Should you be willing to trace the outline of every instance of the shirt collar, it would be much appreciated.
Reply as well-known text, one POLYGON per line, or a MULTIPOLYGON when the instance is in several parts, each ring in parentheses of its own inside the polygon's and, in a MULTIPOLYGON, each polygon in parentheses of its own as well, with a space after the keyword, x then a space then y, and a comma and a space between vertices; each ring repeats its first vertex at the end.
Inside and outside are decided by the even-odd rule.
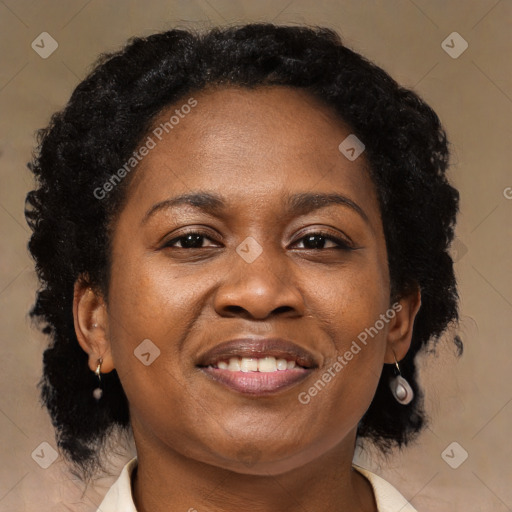
MULTIPOLYGON (((132 495, 132 486, 131 484, 133 472, 137 466, 137 457, 133 457, 124 466, 118 478, 108 491, 96 512, 137 512, 132 495)), ((378 510, 378 512, 417 512, 407 500, 388 482, 376 474, 355 464, 351 464, 355 469, 368 479, 373 489, 378 510)))
POLYGON ((373 489, 378 512, 417 512, 406 498, 394 487, 388 482, 378 475, 353 463, 352 466, 355 469, 368 479, 373 489))

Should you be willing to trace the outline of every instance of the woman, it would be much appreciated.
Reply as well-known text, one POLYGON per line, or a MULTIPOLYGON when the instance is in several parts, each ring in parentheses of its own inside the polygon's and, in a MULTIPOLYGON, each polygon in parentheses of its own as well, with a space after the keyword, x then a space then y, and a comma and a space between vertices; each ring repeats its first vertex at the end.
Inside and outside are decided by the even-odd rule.
POLYGON ((58 446, 86 480, 100 467, 106 441, 114 431, 132 432, 138 456, 129 461, 99 507, 100 511, 237 510, 282 510, 415 511, 412 505, 385 480, 353 463, 356 440, 372 441, 384 454, 413 440, 425 425, 422 392, 416 380, 415 356, 457 319, 457 289, 449 249, 458 208, 458 194, 445 177, 449 155, 446 136, 436 114, 413 92, 401 87, 381 69, 343 45, 338 35, 329 29, 254 24, 197 34, 177 29, 130 41, 122 51, 102 57, 90 75, 76 88, 68 104, 41 133, 32 168, 39 184, 27 197, 27 217, 34 232, 29 244, 42 283, 32 315, 43 320, 53 343, 45 352, 41 394, 55 424, 58 446))

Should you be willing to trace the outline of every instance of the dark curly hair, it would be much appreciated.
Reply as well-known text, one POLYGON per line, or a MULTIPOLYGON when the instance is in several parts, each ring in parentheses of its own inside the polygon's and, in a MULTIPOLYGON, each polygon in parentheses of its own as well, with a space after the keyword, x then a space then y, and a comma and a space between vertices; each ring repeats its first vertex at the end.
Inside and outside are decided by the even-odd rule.
MULTIPOLYGON (((48 408, 56 433, 57 442, 66 457, 82 475, 91 475, 102 465, 100 455, 111 432, 130 432, 128 402, 115 369, 102 377, 104 396, 98 404, 91 395, 97 379, 87 364, 88 357, 77 342, 72 311, 74 282, 82 277, 107 299, 111 260, 111 227, 123 203, 132 175, 99 201, 93 191, 102 186, 135 150, 163 108, 207 87, 246 87, 283 86, 303 89, 329 106, 364 144, 370 175, 376 187, 387 247, 392 300, 419 288, 423 301, 415 321, 411 347, 399 367, 415 392, 415 399, 405 407, 394 399, 387 384, 394 367, 385 363, 374 399, 358 426, 358 438, 372 440, 384 454, 411 441, 428 422, 423 407, 423 394, 417 383, 416 354, 430 343, 435 344, 451 322, 458 321, 458 297, 452 259, 448 251, 453 238, 459 195, 445 177, 449 162, 448 139, 437 115, 416 93, 397 84, 385 71, 345 46, 336 32, 326 27, 278 26, 266 22, 212 29, 204 33, 178 29, 132 39, 118 52, 101 55, 91 73, 76 87, 66 107, 52 116, 49 126, 38 131, 38 146, 30 165, 36 179, 36 188, 28 193, 25 214, 33 233, 28 245, 35 262, 41 286, 30 314, 52 340, 43 357, 43 375, 39 384, 42 402, 48 408)), ((461 354, 462 345, 458 337, 454 338, 461 354)))

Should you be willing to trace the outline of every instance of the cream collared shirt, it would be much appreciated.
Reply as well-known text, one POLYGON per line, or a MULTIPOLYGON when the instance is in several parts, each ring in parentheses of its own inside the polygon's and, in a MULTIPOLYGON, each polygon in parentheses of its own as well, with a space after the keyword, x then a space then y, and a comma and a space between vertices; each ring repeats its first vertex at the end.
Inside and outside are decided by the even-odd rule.
MULTIPOLYGON (((131 478, 133 471, 137 465, 137 457, 134 457, 125 464, 119 477, 108 491, 96 512, 137 512, 132 497, 131 482, 131 478)), ((378 475, 367 470, 353 463, 353 467, 367 478, 372 485, 378 510, 378 512, 417 512, 403 496, 389 483, 378 475)))

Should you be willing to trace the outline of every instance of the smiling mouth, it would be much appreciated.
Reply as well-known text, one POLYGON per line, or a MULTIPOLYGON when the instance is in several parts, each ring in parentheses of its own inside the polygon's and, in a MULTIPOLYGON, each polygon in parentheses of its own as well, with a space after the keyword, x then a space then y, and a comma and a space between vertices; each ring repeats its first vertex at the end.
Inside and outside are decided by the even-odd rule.
POLYGON ((307 378, 318 366, 318 359, 309 351, 297 344, 288 340, 277 338, 258 339, 253 337, 236 339, 224 342, 211 349, 198 358, 196 365, 209 380, 216 385, 221 384, 222 386, 238 393, 255 396, 261 396, 273 394, 288 389, 307 378))
POLYGON ((199 367, 201 371, 215 383, 220 384, 235 392, 255 396, 262 396, 271 395, 286 390, 299 383, 309 376, 313 370, 304 368, 298 366, 281 370, 263 372, 258 370, 252 371, 221 369, 212 365, 207 367, 199 367))
POLYGON ((287 389, 299 383, 309 376, 314 368, 305 368, 292 359, 278 358, 271 356, 263 357, 232 357, 215 362, 205 366, 197 365, 212 381, 238 393, 259 397, 274 394, 287 389))

